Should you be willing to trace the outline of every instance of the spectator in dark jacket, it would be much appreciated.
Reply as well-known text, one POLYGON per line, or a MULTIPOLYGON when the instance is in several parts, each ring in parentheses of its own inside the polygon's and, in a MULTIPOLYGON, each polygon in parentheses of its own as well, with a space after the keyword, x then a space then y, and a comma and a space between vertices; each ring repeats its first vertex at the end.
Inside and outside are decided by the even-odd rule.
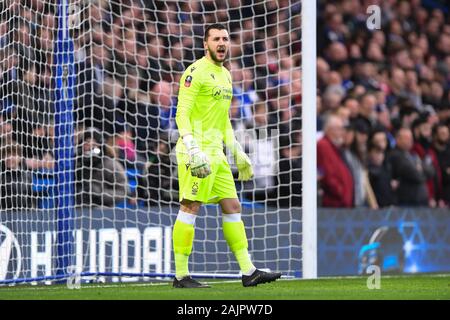
POLYGON ((102 136, 100 132, 93 128, 88 128, 84 134, 83 140, 78 148, 77 177, 77 203, 85 205, 96 205, 100 206, 111 207, 118 204, 125 199, 127 192, 127 179, 124 167, 114 156, 114 154, 107 154, 105 146, 102 143, 102 136))
POLYGON ((32 186, 32 175, 30 170, 26 166, 24 158, 22 156, 22 149, 20 145, 15 143, 4 146, 2 146, 0 152, 0 200, 0 209, 24 209, 33 207, 32 186))
POLYGON ((411 153, 413 145, 413 136, 411 130, 408 128, 400 128, 396 134, 396 140, 397 144, 395 149, 391 153, 389 157, 389 162, 392 167, 393 173, 393 178, 399 181, 398 189, 396 191, 399 206, 428 206, 428 193, 426 185, 426 178, 421 159, 415 154, 411 153))
POLYGON ((385 129, 380 127, 374 129, 370 137, 368 147, 368 165, 369 179, 379 206, 380 207, 384 207, 394 205, 396 204, 396 200, 394 192, 398 185, 398 181, 392 179, 392 168, 386 157, 389 144, 387 135, 385 129))
POLYGON ((438 159, 435 151, 432 147, 432 126, 429 122, 427 116, 422 115, 413 122, 412 127, 414 138, 413 152, 419 156, 422 161, 427 180, 426 182, 428 191, 430 207, 436 207, 438 202, 441 197, 442 179, 438 159))
POLYGON ((440 207, 444 206, 450 206, 450 131, 448 126, 442 123, 438 123, 433 129, 433 149, 436 153, 439 164, 440 171, 442 179, 442 203, 438 203, 440 207))
POLYGON ((379 208, 390 206, 395 204, 395 197, 393 188, 394 182, 392 179, 392 174, 391 165, 385 159, 385 151, 381 148, 374 144, 370 144, 368 152, 368 165, 369 179, 375 195, 379 208))
POLYGON ((177 196, 176 191, 178 188, 178 183, 175 177, 171 173, 174 165, 171 161, 169 153, 170 153, 170 148, 167 134, 162 134, 154 151, 147 164, 148 180, 149 206, 159 206, 163 203, 168 204, 177 196), (161 176, 166 176, 171 178, 169 179, 161 179, 161 176))
POLYGON ((317 143, 317 160, 319 175, 321 176, 320 185, 323 190, 323 196, 322 205, 325 207, 353 207, 353 193, 354 188, 352 175, 343 157, 341 146, 343 146, 345 133, 344 128, 344 124, 341 118, 337 116, 330 115, 325 125, 324 130, 325 136, 317 143))
POLYGON ((377 100, 375 95, 371 93, 365 93, 360 99, 360 103, 359 112, 357 116, 357 120, 366 124, 369 129, 369 135, 376 126, 382 125, 377 121, 376 116, 377 116, 376 111, 377 100))

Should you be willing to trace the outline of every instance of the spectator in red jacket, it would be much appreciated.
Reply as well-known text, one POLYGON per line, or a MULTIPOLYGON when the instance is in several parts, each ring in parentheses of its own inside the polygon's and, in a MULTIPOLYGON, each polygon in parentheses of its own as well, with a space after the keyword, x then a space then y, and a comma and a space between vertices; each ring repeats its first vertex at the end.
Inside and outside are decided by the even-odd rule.
POLYGON ((325 207, 353 207, 353 178, 349 169, 343 158, 342 149, 345 134, 343 120, 339 117, 331 114, 328 118, 324 127, 324 137, 319 140, 317 146, 317 160, 319 175, 321 176, 320 185, 323 191, 322 205, 325 207))

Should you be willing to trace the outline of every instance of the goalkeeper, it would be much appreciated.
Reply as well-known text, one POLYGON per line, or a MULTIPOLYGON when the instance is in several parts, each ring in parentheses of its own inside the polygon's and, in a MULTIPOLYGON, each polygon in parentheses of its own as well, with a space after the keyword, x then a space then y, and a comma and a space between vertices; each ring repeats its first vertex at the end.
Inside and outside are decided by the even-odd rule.
POLYGON ((181 205, 173 230, 173 242, 175 257, 176 276, 173 283, 175 288, 196 288, 209 287, 191 278, 189 274, 188 261, 193 245, 195 220, 202 203, 220 203, 223 215, 223 233, 228 245, 238 261, 242 274, 242 286, 251 286, 276 280, 280 277, 281 273, 266 272, 256 269, 249 258, 247 238, 241 216, 241 208, 237 195, 232 173, 223 150, 223 143, 230 149, 234 157, 239 173, 238 179, 244 181, 251 179, 254 174, 250 160, 235 139, 228 113, 232 97, 232 84, 230 72, 223 66, 230 44, 228 30, 222 24, 213 24, 206 28, 204 39, 205 56, 188 67, 180 81, 176 121, 180 135, 176 148, 178 167, 180 199, 181 205))

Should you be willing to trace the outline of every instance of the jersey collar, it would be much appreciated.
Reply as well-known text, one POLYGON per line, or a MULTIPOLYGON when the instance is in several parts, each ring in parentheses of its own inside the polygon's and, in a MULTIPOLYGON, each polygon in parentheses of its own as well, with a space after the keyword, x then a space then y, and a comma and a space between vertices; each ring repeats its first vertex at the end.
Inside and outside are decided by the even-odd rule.
POLYGON ((201 59, 203 59, 214 68, 218 71, 221 72, 223 67, 224 66, 220 67, 216 65, 212 62, 205 56, 201 59))

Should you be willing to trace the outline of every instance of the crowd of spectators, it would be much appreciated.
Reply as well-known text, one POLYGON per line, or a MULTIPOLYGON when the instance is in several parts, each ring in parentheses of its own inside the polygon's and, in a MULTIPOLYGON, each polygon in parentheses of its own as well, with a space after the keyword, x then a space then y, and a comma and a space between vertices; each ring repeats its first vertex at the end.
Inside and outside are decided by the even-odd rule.
POLYGON ((319 204, 328 207, 360 207, 379 208, 393 206, 450 207, 450 15, 447 1, 393 0, 388 1, 362 0, 340 0, 336 1, 318 1, 318 56, 317 63, 318 85, 317 102, 319 204), (369 14, 365 12, 369 5, 379 5, 381 17, 379 29, 369 29, 366 24, 369 14))
MULTIPOLYGON (((71 35, 74 47, 75 94, 73 104, 75 125, 76 174, 76 199, 78 204, 109 206, 166 204, 177 202, 176 164, 171 156, 178 136, 175 120, 179 79, 187 66, 204 55, 203 42, 204 25, 221 21, 229 26, 231 41, 230 58, 226 65, 233 75, 233 99, 230 113, 236 134, 252 157, 255 169, 255 179, 247 184, 238 183, 238 189, 250 201, 272 201, 275 205, 300 206, 301 196, 300 76, 300 1, 258 1, 248 0, 213 1, 209 0, 191 1, 98 0, 80 2, 80 15, 71 18, 71 35), (130 187, 132 179, 137 185, 130 187)), ((15 190, 29 185, 36 173, 50 177, 55 168, 54 140, 55 102, 55 46, 57 39, 57 8, 54 1, 30 0, 6 0, 0 2, 0 141, 2 172, 2 191, 0 199, 6 199, 16 191, 5 190, 4 185, 14 179, 18 182, 15 190)), ((20 199, 2 203, 3 207, 25 207, 27 202, 20 199)), ((32 194, 36 190, 28 188, 20 194, 32 194)))

